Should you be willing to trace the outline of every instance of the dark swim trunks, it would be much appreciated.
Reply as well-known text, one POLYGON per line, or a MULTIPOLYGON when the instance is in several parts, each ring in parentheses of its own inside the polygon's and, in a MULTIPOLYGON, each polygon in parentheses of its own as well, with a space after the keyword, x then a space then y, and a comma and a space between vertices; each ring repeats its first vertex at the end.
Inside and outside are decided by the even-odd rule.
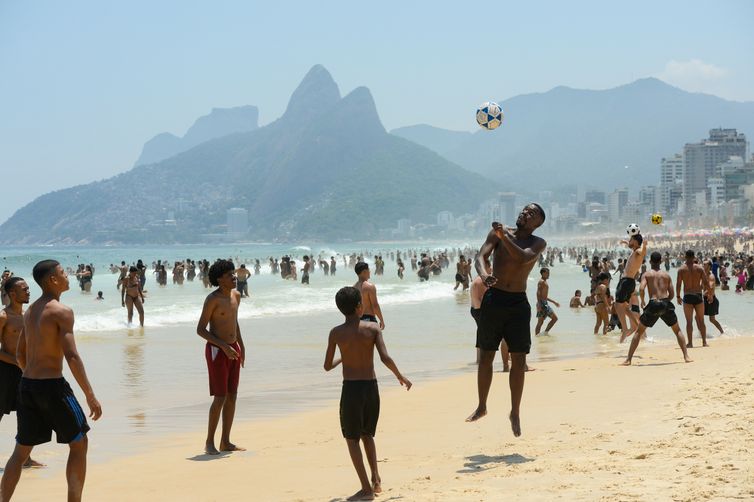
POLYGON ((483 350, 496 351, 504 338, 511 353, 529 353, 531 345, 531 308, 525 292, 508 292, 492 287, 486 291, 482 301, 479 323, 478 324, 477 347, 483 350))
POLYGON ((18 387, 21 379, 22 371, 18 366, 0 360, 0 414, 8 414, 12 411, 17 410, 18 396, 18 387))
POLYGON ((375 315, 369 314, 363 314, 360 319, 361 321, 378 323, 378 320, 375 315))
POLYGON ((652 327, 656 323, 658 319, 662 319, 668 327, 677 324, 677 317, 675 313, 674 305, 670 299, 657 300, 652 298, 646 306, 643 313, 640 318, 640 323, 647 327, 652 327))
POLYGON ((704 316, 717 316, 719 313, 719 299, 715 296, 712 303, 708 302, 706 296, 704 299, 704 316))
POLYGON ((631 309, 629 309, 633 312, 640 314, 641 312, 639 305, 631 305, 631 309))
POLYGON ((457 273, 455 276, 456 283, 457 282, 464 282, 464 279, 462 275, 457 273))
POLYGON ((344 438, 357 440, 364 436, 374 437, 379 417, 380 407, 380 398, 378 389, 377 380, 344 380, 343 383, 339 409, 341 430, 344 438))
POLYGON ((18 428, 16 439, 19 444, 26 446, 33 446, 45 443, 51 440, 53 429, 56 434, 57 442, 66 444, 79 440, 90 430, 83 411, 76 399, 69 385, 64 378, 44 379, 28 379, 22 377, 19 387, 17 418, 18 428))
POLYGON ((688 293, 683 296, 683 304, 698 305, 703 303, 703 297, 702 293, 688 293))
POLYGON ((632 278, 626 277, 622 277, 619 282, 616 289, 615 300, 616 303, 625 303, 629 302, 631 296, 635 291, 636 281, 632 278))

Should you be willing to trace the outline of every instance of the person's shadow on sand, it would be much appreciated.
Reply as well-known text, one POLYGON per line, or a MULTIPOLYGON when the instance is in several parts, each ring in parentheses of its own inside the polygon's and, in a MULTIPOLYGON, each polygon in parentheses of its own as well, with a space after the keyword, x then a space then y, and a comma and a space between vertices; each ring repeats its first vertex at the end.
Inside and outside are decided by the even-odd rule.
POLYGON ((229 456, 232 452, 221 452, 218 454, 212 455, 204 453, 205 454, 199 454, 192 457, 187 457, 186 460, 193 461, 208 461, 217 460, 229 456))
POLYGON ((464 463, 464 469, 458 470, 457 473, 474 473, 495 468, 502 464, 511 465, 524 463, 534 461, 534 459, 525 457, 519 454, 513 454, 497 456, 490 456, 482 454, 466 457, 467 462, 464 463))

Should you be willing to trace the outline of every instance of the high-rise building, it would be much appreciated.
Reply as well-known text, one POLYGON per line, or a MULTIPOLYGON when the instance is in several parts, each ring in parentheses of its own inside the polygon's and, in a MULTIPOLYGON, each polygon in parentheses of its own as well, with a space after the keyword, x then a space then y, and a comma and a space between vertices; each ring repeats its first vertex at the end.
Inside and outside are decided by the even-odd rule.
POLYGON ((227 234, 231 236, 238 237, 245 235, 248 231, 249 224, 248 221, 248 210, 241 208, 229 208, 226 214, 227 234))
MULTIPOLYGON (((720 176, 719 166, 724 163, 732 156, 746 157, 747 146, 745 134, 736 132, 736 129, 725 129, 720 128, 710 130, 709 138, 696 143, 685 144, 683 156, 684 160, 683 177, 684 181, 683 196, 687 204, 691 201, 696 201, 700 200, 697 194, 702 193, 708 194, 708 179, 720 176)), ((687 207, 687 211, 691 208, 687 207)))
POLYGON ((624 209, 628 202, 628 188, 620 188, 608 195, 608 220, 612 223, 617 223, 622 221, 624 214, 624 209))
POLYGON ((736 156, 731 158, 726 162, 721 165, 721 174, 724 184, 724 200, 727 201, 733 200, 741 197, 741 191, 742 187, 754 183, 754 161, 745 163, 742 158, 736 156))
POLYGON ((585 192, 585 197, 584 201, 587 205, 591 203, 606 204, 606 195, 604 191, 593 190, 589 190, 585 192))

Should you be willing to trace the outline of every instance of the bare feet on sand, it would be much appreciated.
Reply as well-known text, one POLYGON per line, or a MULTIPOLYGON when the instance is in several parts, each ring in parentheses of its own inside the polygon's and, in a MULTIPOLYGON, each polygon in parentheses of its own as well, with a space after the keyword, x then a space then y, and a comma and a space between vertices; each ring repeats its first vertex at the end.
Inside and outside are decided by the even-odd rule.
POLYGON ((363 489, 346 499, 348 501, 357 501, 374 500, 374 491, 371 489, 363 489))
POLYGON ((509 416, 509 417, 511 424, 512 431, 515 437, 520 437, 521 435, 520 419, 518 415, 513 415, 512 412, 509 416))
POLYGON ((235 445, 231 443, 226 443, 228 444, 221 443, 220 446, 220 451, 224 452, 241 451, 246 451, 246 449, 242 447, 235 445))
POLYGON ((468 422, 474 422, 486 416, 487 412, 486 408, 484 409, 477 408, 465 421, 468 422))
POLYGON ((686 363, 689 363, 694 361, 690 358, 691 357, 686 356, 685 355, 684 359, 686 363))
POLYGON ((373 493, 376 495, 382 493, 381 482, 380 478, 379 480, 373 481, 372 489, 373 487, 373 493))
POLYGON ((630 359, 626 359, 623 363, 620 364, 623 366, 630 366, 632 363, 630 359))
POLYGON ((25 463, 23 464, 23 468, 39 468, 46 467, 46 465, 36 461, 29 457, 25 463))
POLYGON ((209 455, 218 455, 221 453, 216 448, 213 443, 209 442, 205 444, 205 453, 209 455))

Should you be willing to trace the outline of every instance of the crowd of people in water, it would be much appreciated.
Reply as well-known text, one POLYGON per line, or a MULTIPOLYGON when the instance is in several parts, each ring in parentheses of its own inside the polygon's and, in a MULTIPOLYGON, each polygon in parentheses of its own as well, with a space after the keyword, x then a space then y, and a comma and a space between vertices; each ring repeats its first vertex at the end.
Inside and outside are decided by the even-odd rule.
MULTIPOLYGON (((355 284, 338 289, 334 303, 344 316, 344 322, 330 330, 323 367, 328 372, 342 363, 344 379, 340 404, 340 426, 361 485, 353 500, 370 500, 382 490, 374 440, 380 404, 373 363, 373 351, 407 390, 413 386, 388 354, 382 332, 386 324, 372 277, 385 274, 385 260, 392 261, 400 281, 415 273, 415 281, 430 281, 455 265, 453 290, 470 293, 471 315, 476 325, 478 406, 466 420, 472 423, 486 416, 493 360, 500 349, 511 392, 510 424, 514 436, 521 436, 520 406, 531 341, 532 309, 536 316, 534 336, 549 335, 559 319, 553 308, 561 305, 550 297, 550 269, 568 264, 579 266, 584 275, 584 289, 577 289, 567 304, 574 309, 593 308, 595 316, 594 335, 603 336, 620 329, 620 342, 631 339, 624 365, 629 365, 647 330, 661 320, 674 332, 685 362, 692 362, 688 349, 694 347, 694 324, 700 333, 702 346, 708 346, 705 318, 723 334, 719 320, 720 302, 715 290, 729 290, 733 281, 736 293, 754 290, 754 255, 749 236, 701 238, 680 242, 669 237, 630 235, 617 250, 614 240, 587 241, 578 246, 548 247, 546 242, 533 234, 545 221, 544 209, 533 203, 522 209, 514 228, 494 223, 482 246, 437 250, 401 249, 333 255, 328 254, 241 259, 155 260, 149 266, 141 259, 108 266, 131 324, 135 311, 144 327, 146 286, 151 274, 157 287, 168 287, 168 275, 176 286, 196 280, 213 289, 205 299, 197 325, 196 334, 206 340, 205 353, 211 397, 208 431, 204 449, 207 455, 244 450, 230 440, 241 366, 245 363, 246 353, 238 317, 239 302, 250 295, 249 278, 262 273, 263 265, 283 280, 309 285, 312 275, 335 276, 339 268, 355 272, 355 284), (533 310, 526 293, 528 277, 536 266, 539 274, 533 310), (682 333, 675 310, 676 303, 684 311, 686 338, 682 333), (221 437, 216 447, 215 435, 222 418, 221 437), (363 445, 369 467, 368 474, 361 451, 363 445)), ((0 500, 10 500, 24 466, 40 466, 30 456, 34 446, 48 442, 54 429, 58 442, 69 444, 68 484, 74 500, 80 498, 85 473, 88 424, 84 413, 61 372, 64 357, 84 394, 94 421, 103 414, 73 340, 73 311, 59 300, 69 288, 69 277, 75 277, 82 292, 91 293, 96 268, 92 263, 66 268, 53 259, 37 262, 32 273, 43 294, 24 311, 30 300, 27 282, 6 269, 0 278, 3 309, 0 313, 0 404, 3 415, 17 410, 18 441, 0 482, 0 500)))

